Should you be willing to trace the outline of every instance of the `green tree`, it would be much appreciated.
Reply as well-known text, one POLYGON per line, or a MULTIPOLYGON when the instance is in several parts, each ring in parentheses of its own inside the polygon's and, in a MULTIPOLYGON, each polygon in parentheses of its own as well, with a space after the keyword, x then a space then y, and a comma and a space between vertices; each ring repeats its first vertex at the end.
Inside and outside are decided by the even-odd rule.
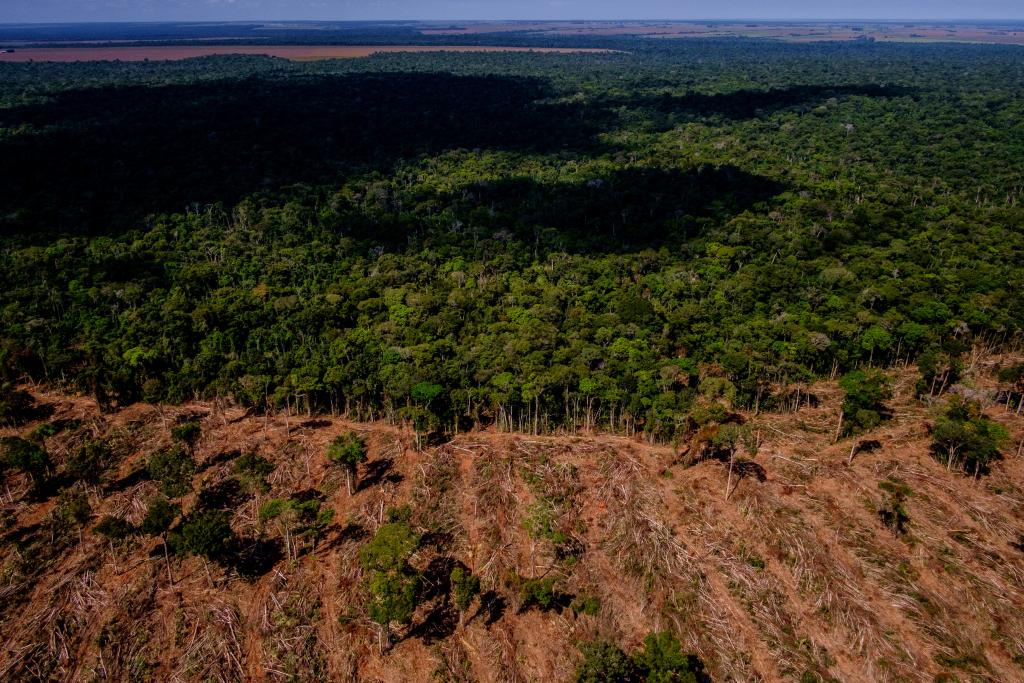
POLYGON ((415 610, 419 574, 409 565, 409 558, 419 543, 419 538, 406 522, 391 522, 380 527, 375 537, 360 550, 360 560, 362 568, 368 575, 367 587, 370 598, 368 609, 369 616, 378 625, 379 645, 382 653, 390 646, 390 630, 392 624, 408 624, 415 610))
POLYGON ((454 603, 459 612, 461 626, 464 622, 465 615, 480 590, 480 580, 476 575, 461 566, 457 566, 452 569, 450 576, 454 603))
POLYGON ((314 545, 333 518, 333 509, 321 507, 321 501, 314 499, 303 501, 293 498, 287 499, 272 499, 265 502, 257 511, 260 522, 276 521, 284 539, 289 558, 297 558, 297 550, 294 538, 307 536, 312 537, 314 545))
POLYGON ((645 639, 643 650, 633 657, 644 674, 644 680, 648 683, 697 683, 705 678, 704 666, 697 656, 684 654, 678 639, 672 632, 661 632, 648 635, 645 639))
POLYGON ((82 539, 81 529, 91 517, 92 512, 88 497, 81 490, 64 489, 59 495, 47 519, 51 534, 51 540, 58 541, 72 530, 77 530, 80 543, 82 539))
POLYGON ((65 465, 65 472, 71 478, 94 484, 98 483, 106 469, 111 466, 112 456, 111 449, 107 443, 99 440, 87 439, 83 445, 69 458, 65 465))
POLYGON ((121 543, 133 535, 136 531, 135 527, 129 522, 122 517, 111 515, 106 515, 94 526, 94 531, 108 539, 111 544, 121 543))
POLYGON ((1003 442, 1008 438, 1008 434, 1004 428, 985 417, 979 403, 959 396, 955 396, 950 400, 946 413, 936 421, 932 431, 932 453, 950 469, 957 467, 965 472, 977 475, 988 472, 991 463, 1001 457, 1000 448, 1003 442))
POLYGON ((343 467, 346 473, 348 491, 350 496, 354 494, 354 482, 357 472, 358 465, 367 460, 367 450, 365 441, 355 433, 348 432, 335 438, 331 443, 328 449, 327 454, 329 461, 343 467))
POLYGON ((840 379, 840 386, 845 392, 839 433, 846 437, 868 431, 881 424, 885 414, 884 402, 891 394, 888 378, 880 371, 868 371, 859 370, 848 373, 840 379))
POLYGON ((266 493, 270 488, 266 481, 266 477, 274 471, 275 467, 269 460, 253 452, 247 452, 236 459, 234 469, 244 485, 254 493, 266 493))
POLYGON ((150 537, 160 537, 165 558, 168 576, 169 584, 174 585, 173 576, 171 570, 167 538, 169 530, 181 512, 180 506, 161 496, 156 496, 148 504, 146 514, 140 525, 139 530, 150 537))

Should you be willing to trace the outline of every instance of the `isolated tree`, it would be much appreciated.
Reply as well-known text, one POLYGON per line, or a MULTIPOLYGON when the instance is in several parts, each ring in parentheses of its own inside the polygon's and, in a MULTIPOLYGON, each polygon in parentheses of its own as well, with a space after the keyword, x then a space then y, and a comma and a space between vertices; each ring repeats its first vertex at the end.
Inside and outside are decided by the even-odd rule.
POLYGON ((196 420, 189 420, 171 428, 171 433, 172 439, 177 442, 182 443, 188 450, 190 456, 194 456, 194 449, 201 435, 201 424, 196 420))
POLYGON ((869 431, 881 423, 885 414, 884 402, 891 394, 888 378, 880 371, 870 371, 856 370, 842 377, 839 383, 845 392, 840 421, 839 435, 848 436, 869 431))
POLYGON ((476 575, 461 566, 456 566, 451 570, 450 578, 454 603, 459 612, 460 626, 463 626, 465 615, 473 601, 480 591, 480 580, 476 575))
POLYGON ((576 683, 698 683, 706 679, 705 667, 698 657, 684 654, 677 637, 670 632, 651 633, 645 638, 643 649, 631 656, 615 645, 606 641, 587 643, 581 646, 584 658, 577 671, 576 683))
POLYGON ((0 441, 0 456, 9 468, 19 470, 28 476, 32 484, 33 493, 38 494, 42 491, 51 467, 51 460, 45 448, 19 437, 3 437, 0 441))
POLYGON ((257 517, 262 522, 275 521, 284 539, 289 558, 297 559, 297 549, 293 538, 307 536, 312 537, 314 545, 333 518, 333 509, 323 508, 320 501, 315 499, 304 501, 293 498, 287 499, 270 499, 260 506, 257 517))
POLYGON ((73 489, 64 489, 59 495, 55 504, 48 517, 48 523, 51 533, 51 541, 56 541, 73 529, 77 530, 80 543, 82 539, 81 529, 91 517, 92 511, 88 498, 82 491, 73 489))
POLYGON ((382 654, 390 645, 390 630, 392 624, 407 624, 415 610, 419 576, 409 564, 409 558, 419 543, 419 538, 406 522, 391 522, 380 527, 375 537, 360 550, 360 562, 363 569, 368 574, 367 587, 370 598, 368 609, 369 616, 378 625, 379 644, 382 654))
POLYGON ((111 515, 106 515, 92 528, 95 532, 105 537, 111 544, 123 542, 134 534, 136 530, 132 524, 122 517, 111 515))
POLYGON ((167 567, 169 583, 173 586, 173 577, 171 571, 167 539, 168 532, 181 511, 180 506, 161 496, 156 496, 149 503, 146 514, 140 525, 139 530, 146 535, 153 537, 160 537, 167 567))
POLYGON ((193 515, 184 521, 181 531, 181 547, 187 553, 203 557, 209 581, 213 585, 213 579, 210 573, 208 560, 220 561, 225 557, 235 537, 230 525, 227 513, 219 510, 203 510, 193 515))
POLYGON ((678 639, 672 632, 660 632, 647 635, 644 641, 644 649, 634 656, 634 660, 643 673, 643 680, 647 683, 697 683, 704 678, 704 666, 697 656, 684 654, 678 639))
POLYGON ((353 432, 348 432, 335 438, 328 447, 327 456, 330 461, 344 468, 346 474, 348 491, 350 496, 354 494, 354 486, 358 465, 367 460, 367 450, 365 440, 353 432))
POLYGON ((267 459, 253 452, 247 452, 236 459, 234 469, 242 482, 252 493, 266 493, 270 488, 266 481, 266 477, 270 475, 275 469, 274 464, 267 459))
POLYGON ((581 644, 581 648, 584 658, 577 670, 575 679, 576 683, 638 683, 643 680, 641 671, 634 661, 620 648, 612 643, 605 641, 581 644))
POLYGON ((992 462, 1001 457, 1000 450, 1001 444, 1008 438, 1008 434, 1004 428, 985 417, 978 402, 955 396, 950 400, 946 413, 937 420, 932 431, 932 452, 938 459, 946 464, 948 469, 956 467, 976 476, 987 472, 992 462))

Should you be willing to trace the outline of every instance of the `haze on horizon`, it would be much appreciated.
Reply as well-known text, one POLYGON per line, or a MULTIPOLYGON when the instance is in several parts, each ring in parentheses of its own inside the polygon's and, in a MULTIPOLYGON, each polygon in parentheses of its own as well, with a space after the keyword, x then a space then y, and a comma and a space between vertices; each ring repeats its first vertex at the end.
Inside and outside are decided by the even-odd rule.
POLYGON ((0 23, 48 23, 150 21, 332 20, 337 21, 380 20, 694 20, 770 20, 789 21, 834 20, 887 21, 1024 20, 1024 3, 1019 0, 912 0, 901 2, 881 0, 786 0, 771 2, 752 0, 695 0, 677 3, 670 0, 638 0, 629 3, 619 0, 254 0, 3 0, 0 7, 0 23))

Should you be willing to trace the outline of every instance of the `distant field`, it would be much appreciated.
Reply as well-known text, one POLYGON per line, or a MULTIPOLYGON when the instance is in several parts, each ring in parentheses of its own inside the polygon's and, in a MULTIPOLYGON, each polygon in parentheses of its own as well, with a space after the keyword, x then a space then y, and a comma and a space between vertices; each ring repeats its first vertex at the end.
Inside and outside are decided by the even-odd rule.
POLYGON ((943 41, 1024 45, 1024 25, 995 24, 991 25, 971 24, 849 23, 795 23, 791 24, 746 22, 725 23, 630 21, 617 22, 597 21, 577 21, 573 22, 482 22, 429 27, 421 30, 426 35, 463 35, 514 32, 542 34, 604 36, 627 35, 679 38, 688 37, 754 37, 775 38, 798 42, 871 38, 880 41, 924 42, 943 41))
POLYGON ((125 61, 164 60, 177 60, 207 56, 236 54, 273 56, 295 60, 308 60, 364 57, 383 52, 548 52, 557 53, 592 52, 608 52, 599 49, 497 47, 489 46, 247 46, 210 45, 206 46, 171 46, 60 48, 27 48, 8 53, 0 53, 0 62, 24 62, 33 61, 66 62, 113 60, 125 61))

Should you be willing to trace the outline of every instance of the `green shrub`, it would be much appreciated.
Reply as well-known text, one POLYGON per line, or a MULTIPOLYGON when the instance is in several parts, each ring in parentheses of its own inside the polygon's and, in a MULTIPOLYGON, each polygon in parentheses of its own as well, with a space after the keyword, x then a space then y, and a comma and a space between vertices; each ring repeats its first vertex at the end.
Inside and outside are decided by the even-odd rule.
POLYGON ((134 534, 137 531, 133 525, 123 518, 106 514, 94 528, 95 532, 105 537, 111 542, 116 544, 121 543, 134 534))
POLYGON ((694 655, 685 655, 676 636, 668 632, 648 634, 644 641, 644 648, 632 656, 627 655, 622 649, 611 643, 600 641, 581 645, 584 659, 577 670, 576 683, 640 683, 697 683, 708 680, 703 663, 694 655))
POLYGON ((158 451, 151 455, 147 464, 147 469, 151 478, 159 483, 161 492, 169 498, 176 498, 184 495, 192 489, 192 477, 195 472, 195 463, 191 456, 179 447, 175 446, 169 449, 158 451))

